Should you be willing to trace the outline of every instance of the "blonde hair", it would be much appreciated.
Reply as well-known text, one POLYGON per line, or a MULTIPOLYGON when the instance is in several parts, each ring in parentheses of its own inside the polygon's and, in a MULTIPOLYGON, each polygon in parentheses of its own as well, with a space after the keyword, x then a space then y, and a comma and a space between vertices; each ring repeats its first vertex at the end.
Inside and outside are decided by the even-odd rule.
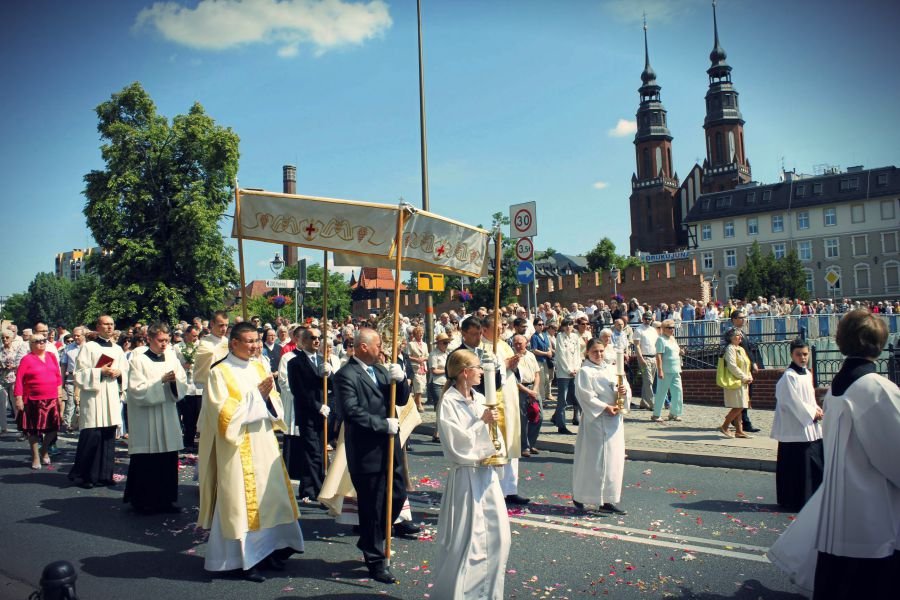
POLYGON ((460 349, 453 352, 449 357, 446 364, 446 375, 447 379, 444 386, 444 391, 452 387, 458 377, 463 373, 466 368, 472 367, 481 365, 476 353, 466 349, 460 349))

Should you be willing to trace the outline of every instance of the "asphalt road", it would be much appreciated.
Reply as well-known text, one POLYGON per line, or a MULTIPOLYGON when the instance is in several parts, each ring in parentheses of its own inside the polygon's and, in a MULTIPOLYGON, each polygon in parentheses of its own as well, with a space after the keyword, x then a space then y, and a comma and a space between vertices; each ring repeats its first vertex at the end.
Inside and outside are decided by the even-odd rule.
MULTIPOLYGON (((392 567, 400 582, 389 587, 368 580, 350 528, 337 525, 320 510, 303 508, 302 524, 307 553, 291 559, 287 571, 258 584, 211 576, 202 569, 206 533, 195 528, 197 491, 189 458, 185 461, 179 500, 186 513, 174 516, 137 516, 121 500, 124 485, 86 490, 71 485, 65 476, 74 452, 74 437, 62 441, 58 467, 33 473, 28 466, 28 448, 9 434, 0 438, 0 535, 4 541, 0 571, 0 598, 24 598, 38 583, 42 567, 53 560, 68 559, 79 570, 78 589, 80 599, 131 598, 135 599, 268 598, 429 598, 432 594, 432 566, 441 559, 433 540, 446 467, 438 445, 414 435, 414 452, 410 454, 411 475, 418 488, 411 495, 415 518, 426 530, 419 540, 395 539, 392 567)), ((534 499, 525 510, 512 510, 512 548, 506 576, 506 598, 586 598, 596 596, 619 598, 801 598, 787 579, 766 560, 763 554, 794 516, 779 512, 774 502, 774 474, 759 472, 628 461, 622 506, 630 513, 624 517, 576 516, 571 506, 571 455, 546 452, 520 463, 520 493, 534 499)), ((116 472, 127 472, 124 451, 116 472)))

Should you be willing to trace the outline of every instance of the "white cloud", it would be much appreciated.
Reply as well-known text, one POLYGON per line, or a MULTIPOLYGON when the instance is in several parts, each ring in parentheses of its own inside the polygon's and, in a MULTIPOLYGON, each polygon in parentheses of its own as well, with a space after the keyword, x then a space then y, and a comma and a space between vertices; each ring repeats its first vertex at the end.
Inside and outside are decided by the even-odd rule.
POLYGON ((594 183, 592 187, 596 189, 600 190, 604 189, 608 187, 608 182, 600 181, 598 181, 594 183))
POLYGON ((617 122, 616 126, 608 131, 608 135, 611 137, 626 137, 637 132, 637 122, 619 118, 617 122))
MULTIPOLYGON (((698 0, 608 0, 605 4, 606 9, 618 19, 627 23, 641 23, 646 12, 648 22, 670 22, 677 16, 683 14, 688 10, 703 4, 698 0)), ((709 2, 704 3, 709 7, 709 2)))
POLYGON ((158 2, 140 11, 135 22, 135 29, 147 27, 157 30, 166 39, 181 45, 204 50, 222 50, 255 43, 276 43, 280 45, 277 55, 287 58, 296 56, 302 43, 309 43, 317 56, 345 45, 360 45, 368 40, 381 35, 393 24, 387 4, 382 0, 370 0, 366 2, 350 2, 346 0, 201 0, 193 9, 173 2, 158 2))

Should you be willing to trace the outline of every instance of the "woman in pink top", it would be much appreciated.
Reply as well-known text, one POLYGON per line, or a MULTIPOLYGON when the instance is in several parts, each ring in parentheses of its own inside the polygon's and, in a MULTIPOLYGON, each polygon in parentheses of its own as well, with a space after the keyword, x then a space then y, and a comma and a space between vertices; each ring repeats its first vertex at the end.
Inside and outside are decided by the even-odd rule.
POLYGON ((19 427, 28 437, 32 452, 32 469, 41 469, 41 464, 50 465, 50 460, 48 450, 56 438, 59 427, 61 404, 63 397, 62 380, 55 352, 46 351, 49 342, 44 334, 35 334, 29 341, 31 352, 23 357, 17 371, 14 391, 19 427), (41 441, 40 452, 38 445, 41 441))

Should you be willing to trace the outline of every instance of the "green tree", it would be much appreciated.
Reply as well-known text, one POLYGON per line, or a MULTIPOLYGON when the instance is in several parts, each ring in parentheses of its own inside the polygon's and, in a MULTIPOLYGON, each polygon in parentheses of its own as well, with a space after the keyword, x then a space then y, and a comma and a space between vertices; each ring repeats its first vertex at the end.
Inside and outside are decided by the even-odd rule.
POLYGON ((776 259, 773 252, 763 256, 759 243, 755 240, 748 254, 746 262, 739 271, 737 283, 732 292, 733 298, 752 299, 761 296, 768 297, 773 294, 780 297, 786 297, 806 299, 808 295, 804 270, 796 253, 793 249, 782 259, 776 259))
POLYGON ((593 271, 608 270, 614 265, 621 270, 626 268, 640 265, 640 261, 635 257, 621 255, 616 253, 616 249, 615 244, 607 237, 603 237, 594 248, 585 254, 589 269, 593 271))
POLYGON ((28 315, 30 296, 28 292, 11 294, 4 304, 1 315, 2 319, 10 320, 21 328, 31 325, 25 325, 29 322, 28 315))
POLYGON ((224 304, 226 289, 237 281, 237 275, 231 255, 219 230, 219 222, 228 208, 238 164, 238 136, 229 128, 219 127, 198 102, 184 115, 177 115, 170 124, 167 118, 158 114, 151 98, 139 83, 133 83, 96 108, 105 169, 92 171, 85 176, 85 215, 95 241, 107 252, 94 261, 100 279, 89 304, 100 306, 114 318, 173 321, 184 315, 208 314, 224 304))
MULTIPOLYGON (((328 302, 328 316, 333 319, 337 318, 342 319, 352 312, 352 303, 349 285, 342 274, 332 271, 329 273, 328 302)), ((303 312, 305 317, 313 316, 322 317, 322 308, 323 288, 308 289, 303 300, 303 312)), ((307 269, 307 281, 323 283, 324 268, 319 264, 312 264, 307 269)), ((282 273, 281 278, 288 279, 298 279, 298 265, 289 265, 282 273)), ((292 316, 294 309, 293 304, 290 308, 292 316)))
POLYGON ((55 326, 58 321, 69 325, 74 322, 74 315, 72 314, 71 291, 72 284, 69 280, 57 277, 51 273, 46 272, 37 274, 28 289, 27 318, 27 327, 39 321, 55 326))

